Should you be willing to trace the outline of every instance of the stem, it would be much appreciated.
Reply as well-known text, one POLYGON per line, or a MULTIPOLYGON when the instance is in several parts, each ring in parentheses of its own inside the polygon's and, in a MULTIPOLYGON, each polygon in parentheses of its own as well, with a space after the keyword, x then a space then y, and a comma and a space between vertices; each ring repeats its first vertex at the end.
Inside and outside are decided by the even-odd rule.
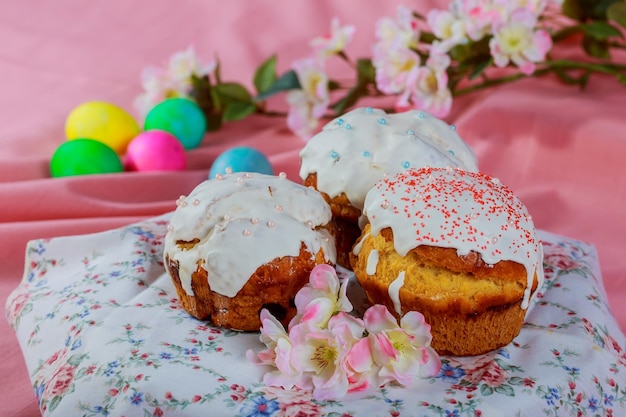
POLYGON ((454 96, 458 96, 466 94, 486 88, 491 87, 529 77, 538 77, 557 70, 585 70, 591 72, 602 73, 615 76, 626 75, 626 65, 611 63, 603 63, 599 64, 588 62, 581 62, 562 59, 560 60, 548 61, 543 63, 544 67, 537 70, 532 75, 527 75, 520 73, 493 79, 486 79, 481 83, 457 90, 452 92, 454 96))

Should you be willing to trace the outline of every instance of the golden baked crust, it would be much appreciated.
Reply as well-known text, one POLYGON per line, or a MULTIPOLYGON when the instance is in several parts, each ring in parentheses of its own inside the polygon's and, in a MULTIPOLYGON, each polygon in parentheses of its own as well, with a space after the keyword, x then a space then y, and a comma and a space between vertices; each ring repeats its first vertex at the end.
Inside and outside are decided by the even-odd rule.
MULTIPOLYGON (((398 291, 402 314, 413 310, 423 314, 430 325, 433 337, 432 346, 441 354, 452 354, 462 356, 480 354, 506 345, 519 333, 526 313, 521 306, 527 282, 527 274, 524 266, 512 261, 502 261, 492 265, 485 264, 479 254, 472 252, 465 256, 458 256, 455 249, 421 245, 408 252, 406 256, 401 256, 394 250, 392 229, 385 228, 376 236, 369 235, 370 227, 369 223, 363 230, 358 256, 351 254, 351 264, 357 278, 372 304, 384 304, 395 316, 400 317, 389 293, 389 286, 405 270, 404 284, 398 291), (375 249, 379 255, 375 273, 371 275, 365 273, 370 252, 375 249)), ((538 280, 535 276, 532 291, 536 288, 538 280)))
MULTIPOLYGON (((318 190, 330 207, 332 214, 332 221, 336 228, 336 233, 334 233, 337 253, 337 264, 349 269, 351 269, 349 254, 355 242, 361 234, 361 230, 358 225, 358 221, 362 211, 352 206, 347 196, 343 193, 331 199, 328 194, 318 190)), ((317 191, 317 174, 313 173, 308 175, 304 181, 304 185, 314 187, 317 191)))
POLYGON ((188 294, 182 286, 179 276, 178 263, 166 256, 166 267, 173 281, 180 301, 187 312, 198 319, 211 321, 216 326, 245 331, 258 331, 261 326, 259 315, 261 309, 266 308, 286 326, 296 313, 294 302, 295 295, 308 281, 311 270, 318 264, 325 263, 325 257, 322 249, 314 256, 308 252, 303 244, 297 257, 285 256, 274 260, 258 268, 235 297, 227 297, 211 290, 207 273, 200 261, 191 281, 193 295, 188 294))

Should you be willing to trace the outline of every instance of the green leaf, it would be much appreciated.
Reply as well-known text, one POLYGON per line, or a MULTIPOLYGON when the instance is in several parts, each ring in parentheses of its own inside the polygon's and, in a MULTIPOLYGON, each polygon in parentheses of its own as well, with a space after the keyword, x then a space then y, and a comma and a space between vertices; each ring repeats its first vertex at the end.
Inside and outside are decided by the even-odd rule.
POLYGON ((216 114, 210 113, 209 114, 205 113, 205 117, 207 122, 207 131, 212 132, 216 131, 220 129, 222 125, 222 117, 220 114, 216 114))
POLYGON ((262 93, 257 96, 254 100, 260 101, 264 100, 278 93, 294 89, 298 89, 302 88, 297 75, 294 70, 289 70, 277 79, 262 93))
POLYGON ((598 40, 604 40, 609 38, 615 36, 623 37, 622 33, 615 27, 608 23, 596 21, 597 22, 592 22, 583 26, 583 29, 586 35, 588 35, 598 40))
POLYGON ((514 389, 509 385, 507 384, 501 384, 503 385, 496 386, 494 390, 498 393, 503 394, 510 397, 514 397, 515 395, 514 389))
POLYGON ((561 68, 554 68, 554 72, 559 78, 562 82, 566 84, 571 85, 579 84, 579 80, 569 75, 566 70, 565 70, 561 68))
POLYGON ((526 378, 516 377, 511 377, 510 379, 509 377, 507 382, 511 385, 522 385, 525 379, 526 378))
POLYGON ((421 32, 420 35, 419 42, 423 43, 432 44, 433 41, 437 40, 437 38, 434 34, 427 32, 421 32))
POLYGON ((489 59, 484 60, 476 65, 472 71, 469 76, 469 80, 472 80, 479 76, 483 73, 485 69, 489 68, 493 63, 493 59, 489 57, 489 59))
POLYGON ((579 1, 575 0, 564 0, 562 7, 562 11, 564 15, 571 18, 575 20, 582 21, 585 15, 584 10, 582 6, 579 1))
POLYGON ((372 63, 371 59, 362 58, 357 60, 357 72, 358 82, 363 83, 375 83, 375 76, 376 70, 372 63))
POLYGON ((231 82, 219 84, 214 87, 215 92, 217 93, 223 103, 229 103, 234 101, 245 102, 251 102, 252 98, 250 94, 246 88, 242 84, 231 82))
POLYGON ((265 92, 277 79, 276 68, 277 57, 273 55, 260 65, 257 69, 254 75, 253 82, 258 94, 265 92))
POLYGON ((356 86, 350 89, 346 95, 331 106, 336 114, 344 113, 347 109, 357 103, 360 98, 367 95, 367 92, 363 85, 357 84, 356 86))
POLYGON ((480 389, 481 394, 485 396, 491 395, 494 393, 494 389, 486 384, 481 384, 480 389))
POLYGON ((610 59, 609 47, 606 41, 598 40, 590 36, 584 35, 582 42, 583 48, 587 54, 594 57, 602 59, 610 59))
POLYGON ((614 21, 624 28, 626 28, 626 2, 616 2, 611 5, 607 10, 607 18, 614 21))
POLYGON ((586 7, 591 10, 591 13, 587 16, 594 20, 598 20, 605 21, 607 16, 607 12, 610 6, 617 2, 623 2, 623 0, 585 0, 587 5, 586 7))
POLYGON ((626 75, 622 74, 616 74, 616 77, 618 81, 619 82, 623 85, 626 86, 626 75))
POLYGON ((354 87, 349 90, 347 94, 335 103, 331 105, 335 113, 339 114, 344 112, 349 108, 357 103, 360 98, 368 95, 367 87, 371 84, 375 85, 375 69, 370 59, 362 58, 357 61, 357 81, 354 87))
POLYGON ((222 115, 222 122, 236 121, 240 120, 246 117, 255 112, 256 108, 254 104, 249 102, 231 102, 226 105, 224 113, 222 115))
POLYGON ((214 72, 215 77, 216 79, 216 83, 219 84, 221 83, 221 64, 217 57, 216 58, 215 63, 216 61, 216 66, 214 72))
POLYGON ((67 359, 67 363, 70 365, 75 366, 81 365, 80 364, 84 358, 84 355, 76 354, 72 355, 67 359))
POLYGON ((328 83, 328 88, 330 91, 334 91, 340 89, 341 87, 340 83, 337 82, 332 80, 329 80, 328 83))
POLYGON ((208 75, 200 78, 194 75, 191 80, 192 80, 192 89, 190 93, 191 98, 195 101, 205 114, 211 112, 214 107, 212 99, 211 87, 208 75))

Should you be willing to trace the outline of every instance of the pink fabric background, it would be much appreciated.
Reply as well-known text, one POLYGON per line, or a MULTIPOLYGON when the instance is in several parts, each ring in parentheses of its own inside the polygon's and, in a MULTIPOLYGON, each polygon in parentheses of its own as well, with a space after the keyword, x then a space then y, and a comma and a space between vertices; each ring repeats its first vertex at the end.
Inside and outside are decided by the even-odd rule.
MULTIPOLYGON (((348 52, 353 58, 366 55, 373 40, 374 22, 383 15, 394 16, 398 1, 369 2, 365 8, 359 0, 286 2, 231 0, 137 1, 111 0, 104 2, 26 0, 0 3, 0 260, 0 299, 3 303, 22 277, 25 242, 34 238, 90 233, 117 227, 173 210, 176 198, 206 178, 214 156, 237 143, 254 146, 269 155, 276 172, 285 171, 290 179, 298 181, 298 153, 303 143, 286 129, 283 119, 255 117, 228 126, 218 133, 207 135, 201 147, 188 153, 188 171, 175 173, 136 173, 56 179, 49 178, 47 161, 63 140, 65 116, 81 102, 106 99, 131 111, 133 98, 140 93, 139 76, 144 66, 164 64, 171 54, 192 44, 205 61, 217 54, 221 60, 223 79, 251 84, 253 69, 271 54, 279 52, 279 69, 284 72, 293 60, 309 54, 308 40, 327 31, 333 15, 357 27, 357 37, 348 52)), ((500 178, 523 199, 540 229, 590 242, 598 248, 602 272, 611 305, 622 329, 626 330, 626 256, 625 220, 626 194, 626 88, 608 77, 593 77, 585 92, 566 86, 549 77, 502 86, 456 100, 449 120, 476 152, 482 171, 500 178)), ((34 416, 39 415, 19 346, 5 319, 0 321, 0 416, 34 416)), ((427 5, 447 2, 419 2, 420 11, 427 12, 427 5)), ((281 97, 274 106, 283 107, 281 97)))

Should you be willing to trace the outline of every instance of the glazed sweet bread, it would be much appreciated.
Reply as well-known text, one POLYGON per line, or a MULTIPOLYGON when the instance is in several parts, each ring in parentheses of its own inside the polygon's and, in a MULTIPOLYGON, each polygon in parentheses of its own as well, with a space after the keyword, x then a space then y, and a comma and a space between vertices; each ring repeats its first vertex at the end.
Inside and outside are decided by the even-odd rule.
POLYGON ((313 187, 320 191, 331 206, 334 221, 341 232, 337 238, 338 264, 349 268, 349 252, 356 239, 361 233, 358 223, 366 193, 386 174, 392 174, 412 168, 431 167, 457 167, 472 171, 478 171, 476 159, 471 149, 456 132, 453 127, 426 112, 414 110, 401 113, 389 114, 382 110, 367 107, 355 109, 331 121, 316 135, 310 139, 300 153, 300 175, 305 185, 313 187))
POLYGON ((255 331, 260 328, 259 311, 265 307, 286 325, 295 314, 294 297, 298 290, 308 282, 310 271, 319 263, 334 264, 336 257, 329 206, 318 192, 288 180, 283 174, 276 176, 248 173, 234 173, 216 177, 200 184, 187 196, 182 196, 177 202, 177 207, 171 218, 164 244, 165 264, 184 308, 194 317, 210 321, 217 326, 238 330, 255 331))
POLYGON ((507 345, 516 337, 520 330, 532 296, 543 283, 543 249, 527 209, 512 191, 495 179, 483 174, 448 168, 425 168, 400 173, 380 181, 366 196, 362 218, 363 232, 351 255, 353 270, 371 303, 385 305, 398 317, 411 310, 420 311, 431 326, 433 348, 440 353, 463 356, 480 354, 507 345))

